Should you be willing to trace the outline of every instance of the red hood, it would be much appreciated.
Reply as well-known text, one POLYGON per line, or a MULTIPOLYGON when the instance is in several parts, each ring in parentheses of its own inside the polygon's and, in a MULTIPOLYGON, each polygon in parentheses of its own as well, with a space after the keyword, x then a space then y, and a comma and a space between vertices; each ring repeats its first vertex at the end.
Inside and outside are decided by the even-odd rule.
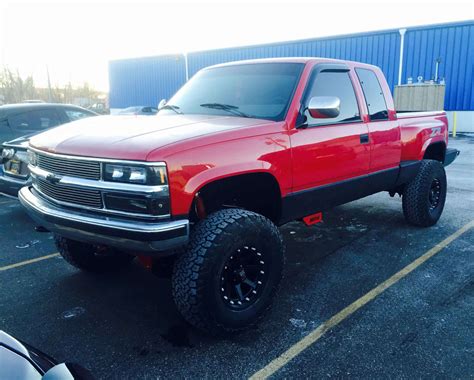
POLYGON ((54 153, 83 156, 135 160, 145 160, 149 153, 164 146, 185 140, 238 128, 251 126, 269 122, 265 120, 235 117, 199 115, 163 115, 161 116, 110 116, 92 117, 69 123, 42 133, 31 138, 30 145, 38 149, 54 153))

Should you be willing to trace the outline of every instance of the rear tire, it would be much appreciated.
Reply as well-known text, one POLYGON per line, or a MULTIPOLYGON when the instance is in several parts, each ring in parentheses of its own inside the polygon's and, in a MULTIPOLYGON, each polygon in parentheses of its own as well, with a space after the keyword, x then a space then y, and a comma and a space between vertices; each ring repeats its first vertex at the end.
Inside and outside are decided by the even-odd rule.
POLYGON ((198 223, 192 235, 188 251, 177 258, 174 268, 172 283, 173 296, 178 310, 188 322, 198 328, 214 335, 240 331, 255 325, 264 315, 270 306, 281 279, 284 261, 284 246, 278 229, 270 220, 256 213, 240 209, 224 209, 214 213, 198 223))
POLYGON ((100 248, 93 245, 65 238, 58 235, 54 235, 54 240, 57 248, 62 257, 70 264, 81 270, 88 272, 100 273, 116 271, 129 265, 135 256, 126 254, 110 247, 100 248))
POLYGON ((446 176, 443 164, 438 161, 432 160, 423 160, 417 175, 411 182, 407 184, 404 190, 402 199, 403 211, 406 220, 411 224, 423 227, 428 227, 437 223, 443 211, 446 198, 447 188, 447 183, 446 176))

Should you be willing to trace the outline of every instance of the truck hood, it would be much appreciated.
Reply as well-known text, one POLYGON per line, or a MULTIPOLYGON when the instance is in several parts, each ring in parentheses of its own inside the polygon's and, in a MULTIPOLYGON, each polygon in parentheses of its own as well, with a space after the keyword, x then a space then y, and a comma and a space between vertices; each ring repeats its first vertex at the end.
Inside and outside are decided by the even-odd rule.
POLYGON ((266 120, 228 116, 190 115, 159 115, 155 116, 102 116, 84 119, 69 123, 34 136, 30 140, 30 145, 35 148, 53 153, 82 156, 146 161, 148 154, 152 151, 170 144, 210 134, 220 133, 233 129, 251 126, 270 122, 266 120))

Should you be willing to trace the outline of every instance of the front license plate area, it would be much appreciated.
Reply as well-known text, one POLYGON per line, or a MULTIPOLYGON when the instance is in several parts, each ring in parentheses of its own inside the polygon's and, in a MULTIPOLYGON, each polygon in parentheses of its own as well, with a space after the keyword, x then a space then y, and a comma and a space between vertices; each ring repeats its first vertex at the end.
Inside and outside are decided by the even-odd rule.
POLYGON ((21 162, 18 160, 10 160, 6 165, 6 171, 10 173, 15 175, 19 175, 20 174, 21 166, 21 162))

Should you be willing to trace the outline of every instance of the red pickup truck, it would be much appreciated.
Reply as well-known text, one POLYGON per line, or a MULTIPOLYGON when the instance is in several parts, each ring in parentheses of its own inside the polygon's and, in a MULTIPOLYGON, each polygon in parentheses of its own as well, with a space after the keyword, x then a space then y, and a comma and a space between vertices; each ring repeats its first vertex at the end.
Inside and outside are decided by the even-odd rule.
POLYGON ((237 331, 256 323, 269 307, 281 279, 284 260, 284 247, 278 226, 290 221, 303 219, 308 224, 318 221, 321 211, 382 191, 402 195, 404 216, 409 223, 425 227, 436 224, 445 204, 447 182, 444 167, 453 161, 459 152, 446 147, 449 139, 445 112, 396 113, 387 83, 379 68, 361 63, 315 58, 287 58, 237 62, 214 66, 200 71, 163 106, 156 117, 130 117, 104 116, 78 121, 36 136, 30 141, 29 163, 33 184, 20 190, 19 198, 29 213, 41 226, 54 233, 59 252, 71 264, 83 270, 99 272, 120 268, 137 256, 149 266, 165 265, 173 255, 173 295, 178 309, 191 324, 214 333, 237 331))

